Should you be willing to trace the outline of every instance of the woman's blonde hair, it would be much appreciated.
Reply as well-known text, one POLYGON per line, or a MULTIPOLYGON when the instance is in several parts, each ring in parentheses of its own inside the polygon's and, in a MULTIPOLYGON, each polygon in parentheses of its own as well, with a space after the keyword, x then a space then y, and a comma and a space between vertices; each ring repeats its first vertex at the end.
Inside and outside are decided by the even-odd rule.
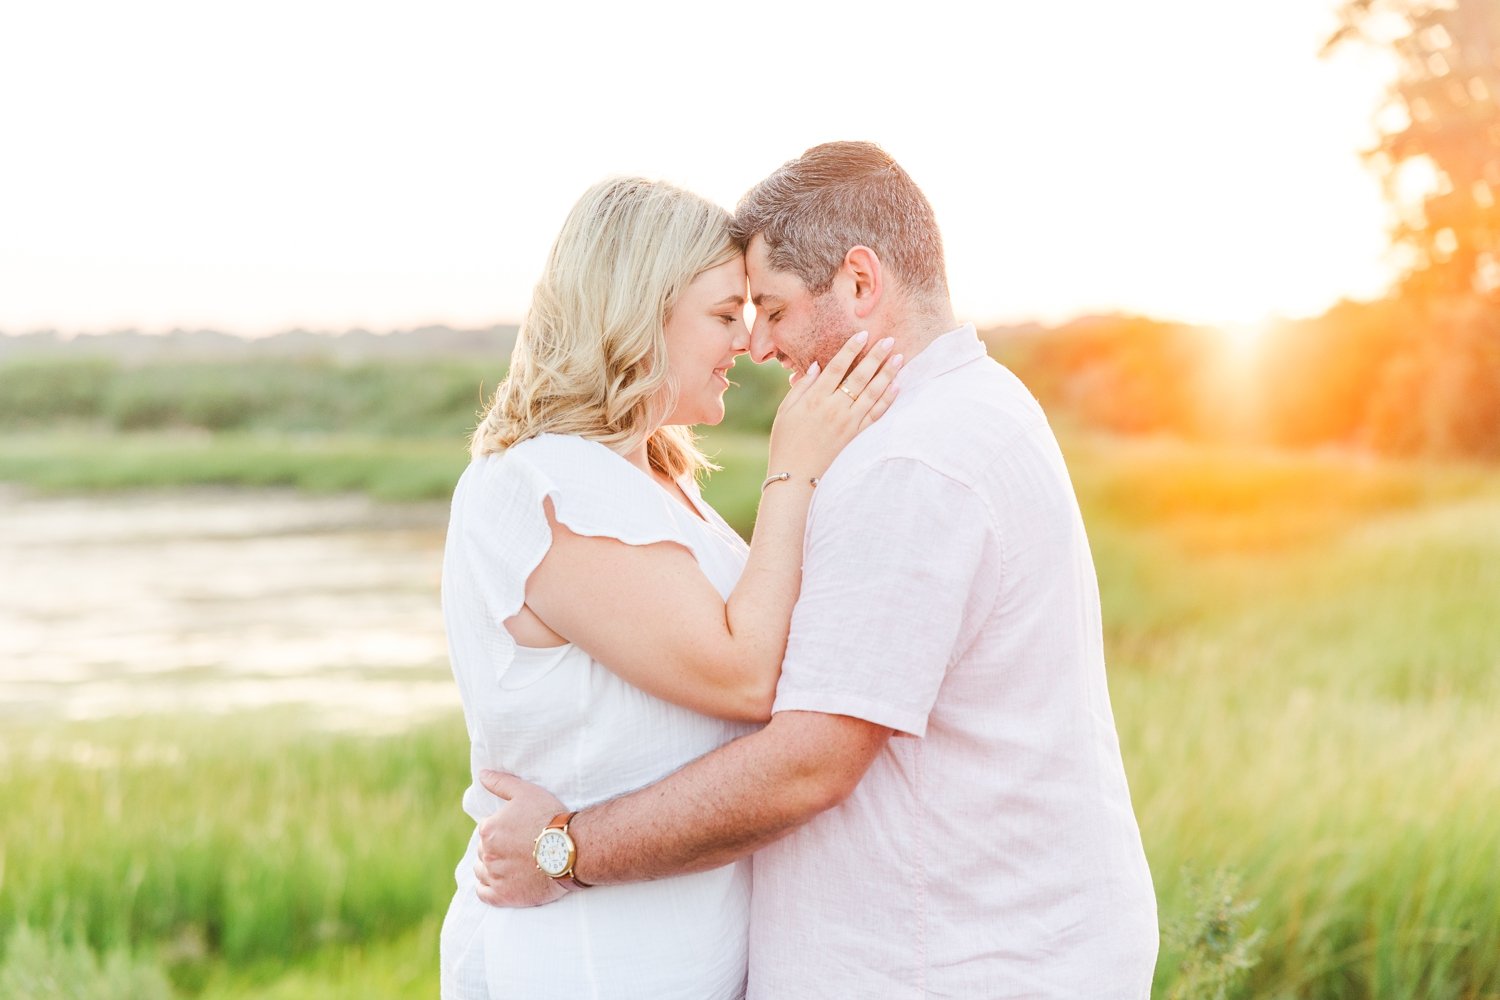
POLYGON ((698 449, 690 427, 658 426, 675 405, 676 389, 669 378, 664 326, 681 293, 699 273, 733 259, 743 249, 729 236, 729 213, 705 199, 667 183, 625 177, 596 184, 573 207, 555 243, 520 330, 509 369, 471 440, 471 453, 476 459, 544 433, 580 435, 626 455, 645 441, 650 466, 674 478, 713 467, 698 449))

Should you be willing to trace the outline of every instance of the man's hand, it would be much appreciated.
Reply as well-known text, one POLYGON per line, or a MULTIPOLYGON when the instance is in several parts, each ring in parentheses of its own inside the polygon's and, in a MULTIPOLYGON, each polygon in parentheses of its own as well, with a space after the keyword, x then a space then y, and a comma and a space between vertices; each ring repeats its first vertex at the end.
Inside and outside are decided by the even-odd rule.
POLYGON ((480 775, 483 786, 504 801, 500 808, 480 824, 480 839, 475 874, 478 881, 477 894, 484 903, 500 907, 524 907, 542 905, 560 899, 569 890, 536 868, 532 852, 535 838, 553 817, 566 810, 562 803, 546 790, 505 773, 486 771, 480 775))

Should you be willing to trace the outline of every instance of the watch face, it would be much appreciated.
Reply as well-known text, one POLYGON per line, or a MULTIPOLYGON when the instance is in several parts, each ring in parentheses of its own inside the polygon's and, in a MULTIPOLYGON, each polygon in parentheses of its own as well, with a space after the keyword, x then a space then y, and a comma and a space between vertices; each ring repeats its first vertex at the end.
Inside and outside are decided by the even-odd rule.
POLYGON ((561 830, 547 830, 537 842, 535 857, 538 865, 547 875, 555 877, 564 873, 570 865, 571 846, 567 837, 561 830))

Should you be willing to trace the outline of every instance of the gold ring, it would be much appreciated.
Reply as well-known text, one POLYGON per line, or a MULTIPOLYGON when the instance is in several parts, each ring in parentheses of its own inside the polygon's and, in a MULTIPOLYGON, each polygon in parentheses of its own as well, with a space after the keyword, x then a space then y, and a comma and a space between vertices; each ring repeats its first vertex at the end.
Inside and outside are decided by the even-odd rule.
POLYGON ((842 384, 838 386, 839 390, 845 393, 853 402, 857 402, 858 398, 858 394, 852 393, 849 390, 845 385, 842 384))

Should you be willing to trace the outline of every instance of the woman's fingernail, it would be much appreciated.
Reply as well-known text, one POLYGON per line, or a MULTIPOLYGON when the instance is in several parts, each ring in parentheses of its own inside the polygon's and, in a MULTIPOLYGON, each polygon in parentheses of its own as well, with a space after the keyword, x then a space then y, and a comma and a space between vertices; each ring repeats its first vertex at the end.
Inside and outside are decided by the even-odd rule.
POLYGON ((886 350, 890 348, 894 345, 894 337, 888 337, 881 340, 877 346, 882 350, 886 350))
POLYGON ((862 344, 867 340, 869 335, 868 331, 860 331, 853 336, 852 341, 858 344, 862 344))
POLYGON ((904 355, 900 354, 895 354, 888 362, 888 364, 899 367, 904 359, 904 355))
POLYGON ((816 361, 814 361, 807 370, 807 375, 811 377, 816 375, 820 369, 820 364, 816 361))

